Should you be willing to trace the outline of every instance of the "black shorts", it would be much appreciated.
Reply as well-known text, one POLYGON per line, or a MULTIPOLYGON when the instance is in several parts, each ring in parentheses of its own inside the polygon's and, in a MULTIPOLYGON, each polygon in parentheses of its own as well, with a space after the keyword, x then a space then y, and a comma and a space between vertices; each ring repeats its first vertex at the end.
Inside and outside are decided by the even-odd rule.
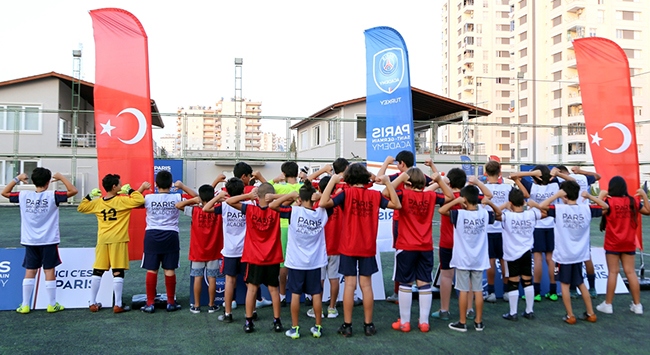
POLYGON ((507 261, 508 275, 510 277, 523 276, 527 276, 532 277, 532 268, 531 251, 526 251, 521 257, 514 261, 507 261))
POLYGON ((239 275, 246 275, 247 263, 241 263, 241 257, 225 257, 224 255, 223 259, 222 268, 221 272, 228 276, 235 277, 239 275))
POLYGON ((46 245, 32 246, 26 245, 24 260, 22 266, 26 269, 38 269, 42 267, 45 269, 53 269, 62 263, 59 256, 58 249, 58 244, 46 245))
POLYGON ((369 257, 353 257, 344 255, 340 255, 339 273, 344 276, 370 276, 375 273, 378 272, 378 268, 375 256, 369 257))
POLYGON ((625 255, 636 255, 636 252, 634 251, 619 252, 613 251, 609 251, 605 250, 605 254, 617 255, 619 256, 624 254, 625 255))
POLYGON ((452 249, 450 248, 444 248, 440 247, 439 250, 439 254, 440 266, 441 270, 449 270, 453 269, 450 266, 450 262, 452 258, 452 249))
POLYGON ((503 244, 502 233, 488 233, 488 253, 490 259, 503 259, 503 244))
POLYGON ((396 256, 396 264, 394 280, 400 283, 411 283, 417 280, 429 283, 432 283, 433 259, 433 251, 397 251, 396 256))
POLYGON ((287 287, 288 293, 300 295, 302 294, 313 295, 320 294, 323 289, 321 285, 321 268, 309 270, 300 270, 288 268, 287 287))
POLYGON ((539 252, 543 253, 548 252, 552 252, 554 249, 554 228, 534 228, 534 239, 533 252, 539 252))
POLYGON ((393 220, 392 227, 393 244, 393 248, 395 248, 395 246, 398 236, 398 221, 393 220))
POLYGON ((555 264, 558 269, 558 273, 556 277, 556 280, 563 284, 568 284, 572 287, 578 287, 584 283, 583 272, 583 264, 581 261, 580 263, 568 264, 555 264))
POLYGON ((179 263, 180 259, 180 251, 174 251, 176 252, 160 253, 149 253, 145 252, 143 256, 141 267, 147 270, 158 270, 161 266, 165 270, 174 270, 180 267, 179 263))
POLYGON ((150 229, 145 231, 144 244, 144 253, 160 254, 164 254, 180 250, 179 232, 171 230, 150 229))
MULTIPOLYGON (((244 277, 244 281, 249 284, 258 285, 258 286, 263 284, 269 287, 279 287, 279 281, 280 267, 279 263, 270 265, 257 265, 248 263, 247 265, 246 272, 244 277)), ((320 273, 318 277, 320 283, 320 273)))

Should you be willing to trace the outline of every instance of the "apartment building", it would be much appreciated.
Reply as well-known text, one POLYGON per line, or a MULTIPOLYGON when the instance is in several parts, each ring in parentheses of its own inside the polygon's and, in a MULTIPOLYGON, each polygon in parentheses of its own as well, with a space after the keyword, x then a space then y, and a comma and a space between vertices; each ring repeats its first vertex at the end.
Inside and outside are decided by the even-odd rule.
POLYGON ((261 147, 260 151, 272 151, 281 152, 286 151, 286 139, 273 132, 262 132, 261 147))

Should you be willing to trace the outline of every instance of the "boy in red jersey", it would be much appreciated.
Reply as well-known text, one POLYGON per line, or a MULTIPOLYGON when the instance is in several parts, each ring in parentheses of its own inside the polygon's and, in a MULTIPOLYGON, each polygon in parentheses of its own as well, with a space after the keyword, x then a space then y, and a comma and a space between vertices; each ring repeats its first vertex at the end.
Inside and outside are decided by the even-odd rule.
POLYGON ((371 275, 378 271, 375 256, 379 209, 387 208, 400 209, 401 205, 394 189, 387 176, 381 177, 381 181, 389 191, 390 201, 383 197, 379 191, 371 190, 364 187, 369 181, 371 175, 363 164, 356 163, 350 165, 344 174, 344 180, 349 186, 332 200, 331 195, 334 186, 341 180, 337 174, 332 177, 321 197, 319 207, 326 208, 340 206, 345 214, 346 223, 342 232, 348 237, 342 239, 339 250, 341 254, 339 271, 345 278, 344 299, 343 303, 344 311, 344 322, 337 332, 347 337, 352 336, 352 312, 354 304, 354 294, 358 275, 363 297, 364 315, 364 332, 368 337, 377 333, 372 320, 372 315, 374 300, 372 286, 371 275))
MULTIPOLYGON (((287 212, 283 209, 290 210, 290 207, 280 207, 280 213, 270 208, 266 199, 266 195, 276 193, 272 184, 264 183, 250 193, 229 198, 226 203, 236 209, 240 210, 246 217, 246 233, 241 261, 247 263, 245 280, 247 284, 246 305, 246 321, 244 327, 246 334, 254 331, 253 317, 259 285, 264 284, 268 287, 272 299, 274 316, 273 327, 276 332, 281 332, 283 328, 280 318, 279 280, 280 264, 283 260, 280 230, 280 222, 281 212, 287 212), (257 199, 259 195, 259 206, 243 204, 242 201, 257 199)), ((283 200, 290 200, 288 194, 283 200)))
MULTIPOLYGON (((393 329, 405 332, 410 332, 410 317, 412 301, 412 283, 416 282, 418 289, 420 312, 418 327, 422 332, 429 332, 429 323, 428 319, 431 306, 432 297, 431 288, 433 264, 432 220, 436 204, 444 204, 446 198, 452 198, 453 194, 451 190, 442 180, 439 174, 435 173, 432 178, 438 183, 425 188, 426 181, 425 176, 420 169, 412 167, 399 176, 405 175, 409 177, 407 182, 401 185, 401 189, 396 191, 402 205, 402 214, 401 221, 398 227, 398 236, 395 244, 396 254, 395 281, 400 283, 399 290, 399 300, 400 318, 392 324, 393 329), (438 196, 434 191, 437 184, 441 186, 446 196, 438 196)), ((391 183, 397 188, 401 183, 401 179, 396 179, 391 183)))

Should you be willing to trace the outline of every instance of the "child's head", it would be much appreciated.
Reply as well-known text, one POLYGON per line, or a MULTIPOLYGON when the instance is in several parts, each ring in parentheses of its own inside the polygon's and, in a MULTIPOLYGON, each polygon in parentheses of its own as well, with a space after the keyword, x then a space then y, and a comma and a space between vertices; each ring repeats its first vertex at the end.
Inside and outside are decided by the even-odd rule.
POLYGON ((303 202, 307 202, 310 206, 311 204, 311 199, 313 194, 317 192, 310 181, 309 180, 305 180, 303 184, 299 190, 299 197, 303 202))
POLYGON ((485 164, 485 171, 489 177, 498 177, 501 173, 501 166, 499 162, 492 160, 491 160, 485 164))
POLYGON ((293 162, 286 162, 281 165, 281 170, 282 172, 285 176, 285 178, 295 178, 298 176, 299 168, 297 163, 293 162))
POLYGON ((408 180, 411 184, 411 188, 416 189, 423 189, 426 185, 426 179, 423 172, 418 168, 416 167, 410 167, 405 173, 409 176, 409 180, 408 180))
POLYGON ((330 176, 326 176, 322 178, 321 178, 318 184, 320 192, 323 192, 325 189, 331 178, 330 176))
POLYGON ((512 206, 517 207, 523 207, 525 202, 524 195, 522 191, 518 189, 514 188, 512 188, 509 193, 508 199, 512 206))
POLYGON ((618 197, 627 196, 628 194, 626 181, 620 176, 615 176, 610 179, 608 187, 608 195, 614 197, 618 197))
POLYGON ((199 192, 199 196, 202 202, 205 203, 209 202, 214 196, 214 187, 208 184, 203 184, 205 185, 200 186, 198 192, 199 192))
POLYGON ((479 201, 479 192, 477 187, 473 185, 468 185, 464 187, 463 187, 460 192, 460 196, 465 198, 465 199, 469 205, 477 205, 479 201))
POLYGON ((335 174, 339 174, 345 171, 349 165, 349 162, 344 158, 338 158, 333 162, 332 166, 335 174))
POLYGON ((402 163, 406 169, 410 168, 410 167, 414 166, 415 160, 414 154, 410 151, 404 150, 398 153, 395 158, 395 162, 402 163))
POLYGON ((466 174, 462 169, 458 168, 452 168, 446 175, 449 180, 450 187, 453 189, 462 189, 466 184, 467 178, 466 174))
POLYGON ((160 170, 156 175, 155 180, 156 186, 160 189, 169 189, 171 188, 173 181, 172 173, 166 170, 160 170))
POLYGON ((531 170, 534 171, 538 170, 542 173, 541 177, 532 176, 534 177, 532 177, 535 183, 539 185, 547 185, 549 182, 551 178, 550 169, 545 165, 537 165, 531 170))
POLYGON ((244 162, 239 162, 234 165, 233 171, 234 177, 241 179, 244 183, 246 185, 248 184, 251 178, 253 171, 250 165, 244 162))
POLYGON ((107 174, 102 180, 102 186, 107 193, 120 191, 119 190, 121 189, 120 176, 116 174, 107 174))
POLYGON ((225 186, 228 193, 231 197, 240 195, 244 193, 244 189, 245 187, 244 182, 240 179, 236 177, 232 177, 234 178, 231 178, 227 181, 225 186))
POLYGON ((42 187, 46 187, 49 185, 52 175, 50 170, 45 168, 39 167, 38 167, 33 170, 31 178, 35 186, 40 188, 42 187))
POLYGON ((371 175, 367 170, 365 166, 360 163, 352 163, 344 173, 344 182, 352 186, 352 185, 365 184, 369 182, 371 175))
POLYGON ((258 188, 258 195, 260 202, 265 200, 265 196, 268 194, 275 194, 275 191, 274 186, 267 182, 261 184, 258 188))
POLYGON ((570 200, 571 201, 576 201, 578 198, 580 194, 580 187, 578 183, 574 181, 567 180, 563 182, 562 182, 560 186, 560 190, 561 188, 566 194, 566 199, 570 200))
POLYGON ((556 167, 561 173, 565 174, 569 174, 569 171, 565 165, 557 165, 556 167))

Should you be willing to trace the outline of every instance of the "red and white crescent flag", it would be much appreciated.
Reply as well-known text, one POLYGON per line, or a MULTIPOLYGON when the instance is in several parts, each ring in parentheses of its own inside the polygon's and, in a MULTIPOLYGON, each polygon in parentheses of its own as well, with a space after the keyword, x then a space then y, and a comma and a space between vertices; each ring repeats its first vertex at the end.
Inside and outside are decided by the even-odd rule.
MULTIPOLYGON (((614 42, 604 38, 593 37, 574 40, 573 44, 575 49, 584 116, 590 149, 596 170, 601 176, 600 185, 601 189, 607 189, 610 179, 614 176, 621 176, 626 180, 629 193, 632 197, 640 186, 639 166, 629 65, 625 52, 614 42)), ((642 249, 641 229, 639 228, 637 241, 638 247, 642 249)))
MULTIPOLYGON (((151 106, 149 86, 148 53, 148 43, 146 33, 137 18, 125 10, 113 8, 107 8, 89 11, 93 24, 96 56, 94 96, 95 126, 97 146, 98 172, 101 187, 101 179, 107 174, 119 174, 123 184, 129 183, 135 190, 145 181, 153 183, 153 146, 151 128, 151 106)), ((132 210, 129 232, 130 237, 129 252, 131 261, 142 258, 145 225, 145 209, 132 210)))

